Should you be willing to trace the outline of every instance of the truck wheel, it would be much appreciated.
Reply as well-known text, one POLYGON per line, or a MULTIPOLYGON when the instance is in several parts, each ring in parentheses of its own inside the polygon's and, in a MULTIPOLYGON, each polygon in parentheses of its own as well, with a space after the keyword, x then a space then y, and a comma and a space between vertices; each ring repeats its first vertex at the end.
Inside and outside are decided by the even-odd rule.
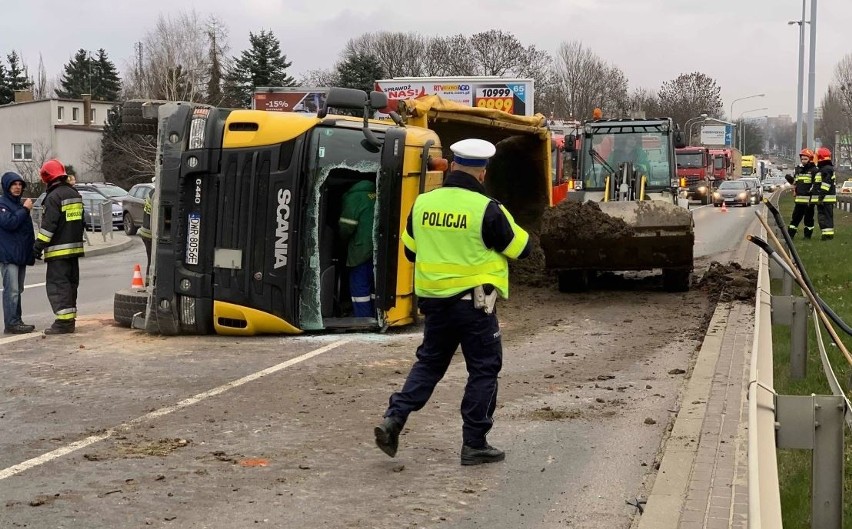
POLYGON ((126 327, 130 327, 135 314, 146 311, 148 296, 147 289, 124 289, 114 293, 114 319, 120 325, 126 327))
POLYGON ((121 126, 124 131, 132 134, 147 135, 157 135, 158 121, 156 118, 145 118, 143 115, 143 105, 146 101, 134 100, 125 102, 122 106, 122 121, 121 126))
POLYGON ((583 270, 570 270, 568 271, 560 271, 557 273, 558 281, 558 291, 565 293, 577 293, 586 291, 589 288, 591 272, 583 270))
POLYGON ((691 273, 689 270, 679 269, 663 269, 663 289, 669 292, 684 292, 689 290, 690 284, 691 273))

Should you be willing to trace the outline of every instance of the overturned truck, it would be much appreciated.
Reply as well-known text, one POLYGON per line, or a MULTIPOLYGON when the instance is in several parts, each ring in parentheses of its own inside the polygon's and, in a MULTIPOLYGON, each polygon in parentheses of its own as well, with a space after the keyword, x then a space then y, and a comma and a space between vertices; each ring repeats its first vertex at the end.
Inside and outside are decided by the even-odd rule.
POLYGON ((434 96, 405 102, 389 122, 367 118, 388 103, 384 93, 332 88, 324 108, 314 115, 224 109, 189 103, 128 102, 124 108, 124 125, 136 132, 156 135, 158 147, 152 228, 153 236, 150 281, 146 290, 116 293, 116 319, 121 323, 163 334, 206 334, 249 335, 265 333, 295 334, 307 331, 379 330, 411 323, 417 318, 412 264, 406 259, 399 239, 416 196, 441 184, 451 143, 473 136, 494 142, 498 150, 490 165, 486 186, 490 194, 504 203, 523 226, 538 230, 542 212, 550 202, 550 135, 541 116, 515 116, 499 111, 461 106, 434 96), (344 193, 363 179, 375 182, 376 206, 373 229, 375 296, 375 315, 353 317, 347 283, 346 246, 338 229, 344 193))

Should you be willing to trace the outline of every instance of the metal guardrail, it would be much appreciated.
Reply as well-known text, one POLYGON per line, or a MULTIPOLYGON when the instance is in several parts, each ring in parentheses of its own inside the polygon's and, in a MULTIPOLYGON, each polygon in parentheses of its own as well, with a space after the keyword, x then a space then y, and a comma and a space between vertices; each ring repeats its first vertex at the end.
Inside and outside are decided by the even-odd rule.
POLYGON ((750 529, 775 528, 782 527, 780 494, 776 454, 775 433, 775 393, 774 388, 771 308, 771 291, 768 258, 762 251, 759 256, 758 279, 755 304, 755 321, 748 392, 748 472, 749 510, 748 521, 750 529))
MULTIPOLYGON (((113 234, 114 228, 112 214, 112 201, 105 200, 94 204, 95 210, 90 212, 93 217, 97 216, 97 227, 101 227, 100 231, 105 243, 108 239, 113 239, 113 234)), ((37 235, 42 220, 43 210, 42 206, 33 206, 31 213, 31 218, 37 235)), ((96 230, 96 226, 94 222, 86 223, 86 230, 84 234, 85 241, 90 244, 86 231, 90 231, 94 234, 96 230)))

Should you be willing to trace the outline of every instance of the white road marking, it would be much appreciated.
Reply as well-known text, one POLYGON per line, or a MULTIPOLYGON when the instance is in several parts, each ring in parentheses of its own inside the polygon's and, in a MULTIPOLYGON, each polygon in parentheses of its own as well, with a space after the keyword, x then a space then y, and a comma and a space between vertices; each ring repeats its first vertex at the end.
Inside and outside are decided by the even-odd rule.
POLYGON ((109 429, 103 433, 91 436, 31 459, 4 469, 0 473, 0 480, 16 475, 27 470, 51 461, 111 437, 118 432, 126 431, 132 427, 146 421, 161 417, 190 406, 208 398, 225 392, 317 356, 350 342, 348 339, 342 339, 294 358, 201 393, 170 406, 164 407, 109 429))
POLYGON ((31 332, 31 333, 15 335, 11 335, 0 339, 0 345, 8 344, 27 339, 30 339, 38 337, 45 337, 41 332, 31 332))
MULTIPOLYGON (((36 283, 36 284, 25 285, 24 288, 25 290, 31 288, 43 286, 44 286, 47 284, 44 282, 40 283, 36 283)), ((3 292, 4 288, 0 288, 0 292, 3 292)))

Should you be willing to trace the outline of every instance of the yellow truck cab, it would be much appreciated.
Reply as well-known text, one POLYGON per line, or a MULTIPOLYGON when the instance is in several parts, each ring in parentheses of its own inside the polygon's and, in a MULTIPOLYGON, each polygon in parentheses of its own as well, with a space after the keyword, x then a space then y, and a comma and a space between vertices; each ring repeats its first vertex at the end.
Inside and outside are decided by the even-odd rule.
POLYGON ((750 177, 754 175, 756 170, 756 157, 753 155, 742 155, 741 160, 741 177, 750 177))
POLYGON ((381 330, 414 322, 417 310, 413 286, 413 265, 405 258, 400 237, 416 196, 441 184, 449 145, 468 136, 494 141, 498 148, 489 168, 486 186, 490 195, 504 202, 520 223, 535 227, 550 199, 550 135, 541 116, 513 116, 500 111, 473 108, 431 97, 404 102, 391 122, 367 119, 388 104, 385 93, 332 88, 325 107, 315 115, 225 109, 187 103, 165 103, 152 110, 141 102, 129 102, 124 113, 125 123, 158 124, 158 164, 152 221, 153 241, 151 285, 146 292, 144 323, 133 324, 161 334, 206 334, 251 335, 265 333, 295 334, 310 331, 381 330), (375 317, 353 317, 349 311, 345 244, 337 230, 344 193, 358 180, 373 180, 376 185, 376 209, 373 228, 375 296, 375 317), (330 108, 364 117, 328 113, 330 108))

